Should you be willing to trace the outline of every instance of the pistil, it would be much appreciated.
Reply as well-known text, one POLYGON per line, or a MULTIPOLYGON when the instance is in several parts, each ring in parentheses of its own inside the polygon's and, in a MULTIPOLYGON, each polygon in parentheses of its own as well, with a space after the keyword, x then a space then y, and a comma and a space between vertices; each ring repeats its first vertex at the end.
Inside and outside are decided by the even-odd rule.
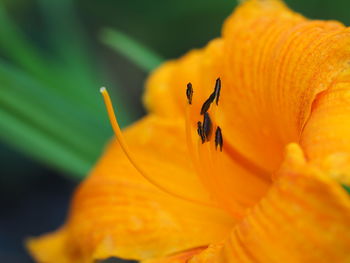
POLYGON ((154 180, 148 173, 146 169, 144 169, 136 159, 130 150, 122 133, 116 116, 113 107, 111 100, 106 88, 102 87, 100 91, 103 97, 108 114, 110 121, 112 127, 116 137, 125 155, 137 171, 150 183, 156 187, 164 192, 173 196, 190 202, 208 206, 212 206, 210 204, 206 204, 199 200, 195 200, 191 197, 179 195, 179 194, 171 190, 166 188, 154 180))

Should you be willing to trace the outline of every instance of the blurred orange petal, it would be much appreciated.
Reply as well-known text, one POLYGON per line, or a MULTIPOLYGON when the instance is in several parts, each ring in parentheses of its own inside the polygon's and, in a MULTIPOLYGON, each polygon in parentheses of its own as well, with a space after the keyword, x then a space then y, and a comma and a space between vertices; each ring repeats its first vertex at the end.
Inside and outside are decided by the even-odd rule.
POLYGON ((65 229, 61 229, 54 232, 46 235, 38 239, 36 238, 31 238, 26 241, 26 245, 29 251, 33 258, 37 260, 37 262, 49 263, 51 262, 70 263, 75 262, 80 263, 80 260, 74 261, 72 256, 69 255, 69 247, 67 243, 67 234, 65 229))
POLYGON ((236 225, 223 246, 219 246, 206 252, 205 251, 193 257, 190 263, 251 263, 255 262, 278 263, 282 262, 289 263, 309 263, 350 262, 350 197, 341 186, 314 165, 307 163, 303 158, 301 150, 297 145, 289 145, 286 160, 281 169, 277 174, 278 178, 268 193, 248 214, 243 220, 236 225))
MULTIPOLYGON (((113 141, 87 180, 80 186, 75 194, 68 219, 63 229, 65 235, 62 239, 61 231, 56 234, 51 234, 29 241, 29 249, 38 262, 57 262, 57 254, 61 253, 61 257, 69 258, 68 262, 89 262, 93 259, 101 259, 113 256, 131 259, 144 259, 163 256, 190 248, 204 246, 224 238, 234 222, 226 213, 216 208, 198 205, 173 197, 161 191, 146 181, 129 162, 120 148, 117 142, 113 141)), ((126 130, 125 135, 131 149, 139 161, 143 162, 150 173, 158 173, 160 177, 172 174, 182 177, 191 177, 191 171, 186 154, 181 132, 183 127, 150 115, 126 130)), ((187 188, 190 186, 181 184, 177 186, 187 188)))
POLYGON ((189 250, 174 254, 164 258, 154 259, 143 261, 141 262, 144 263, 187 263, 194 255, 198 254, 206 249, 207 248, 201 247, 192 249, 189 250))
POLYGON ((312 113, 303 131, 301 143, 306 152, 307 157, 315 164, 321 167, 332 177, 339 182, 345 184, 350 185, 350 107, 350 70, 348 69, 341 74, 337 79, 333 81, 332 86, 326 91, 318 95, 317 99, 313 102, 312 113))

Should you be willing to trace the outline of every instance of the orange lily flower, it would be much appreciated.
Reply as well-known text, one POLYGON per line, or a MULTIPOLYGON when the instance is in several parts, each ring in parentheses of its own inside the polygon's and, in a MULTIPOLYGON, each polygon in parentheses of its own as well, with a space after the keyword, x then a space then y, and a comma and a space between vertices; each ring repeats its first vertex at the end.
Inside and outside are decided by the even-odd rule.
POLYGON ((350 196, 343 187, 350 183, 350 29, 335 21, 313 21, 291 11, 280 0, 247 0, 225 22, 221 37, 210 42, 204 49, 192 51, 180 59, 165 63, 148 80, 144 101, 149 111, 148 115, 121 133, 115 121, 107 91, 102 90, 118 141, 113 140, 89 176, 76 191, 66 224, 57 231, 28 241, 27 245, 34 258, 39 262, 83 263, 113 257, 139 260, 149 263, 248 263, 252 262, 275 263, 350 262, 350 196))

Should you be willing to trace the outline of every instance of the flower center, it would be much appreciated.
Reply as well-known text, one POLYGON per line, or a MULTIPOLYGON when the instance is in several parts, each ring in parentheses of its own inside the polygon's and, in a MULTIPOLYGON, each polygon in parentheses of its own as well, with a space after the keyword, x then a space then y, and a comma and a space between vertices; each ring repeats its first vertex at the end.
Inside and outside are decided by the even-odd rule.
MULTIPOLYGON (((215 101, 214 110, 213 108, 214 116, 219 102, 221 87, 221 80, 219 77, 216 81, 214 91, 204 103, 202 106, 200 113, 203 117, 203 122, 199 121, 197 123, 197 132, 200 137, 202 144, 210 141, 212 133, 213 127, 212 121, 208 112, 212 103, 215 101)), ((216 126, 215 137, 215 146, 216 150, 219 146, 221 152, 223 145, 223 141, 221 129, 219 126, 216 126)), ((193 93, 193 88, 191 83, 187 84, 186 94, 189 105, 192 105, 193 93)), ((186 114, 186 126, 190 125, 190 114, 186 114)), ((191 112, 190 111, 187 105, 187 113, 191 112)), ((188 138, 192 138, 189 135, 188 138)))
MULTIPOLYGON (((212 195, 212 199, 217 201, 220 206, 227 207, 234 207, 231 203, 224 204, 227 200, 227 195, 232 195, 231 189, 228 189, 226 184, 233 175, 234 171, 230 170, 233 164, 239 166, 244 170, 252 174, 265 174, 266 172, 250 160, 241 154, 228 142, 224 143, 224 135, 229 136, 229 132, 222 129, 219 125, 220 120, 217 115, 220 106, 219 104, 222 85, 220 77, 215 82, 214 90, 204 102, 199 111, 197 107, 192 107, 195 92, 193 85, 188 82, 186 93, 187 98, 186 111, 186 131, 187 143, 191 158, 196 171, 203 184, 209 191, 212 195), (197 127, 196 132, 193 130, 197 127)), ((242 209, 232 209, 232 213, 237 213, 242 209)), ((248 206, 251 204, 243 204, 243 206, 248 206)), ((235 214, 238 218, 241 214, 235 214)))
POLYGON ((203 104, 198 116, 202 116, 202 120, 196 120, 192 119, 191 108, 194 91, 191 83, 187 84, 186 94, 187 98, 186 111, 186 133, 187 143, 192 162, 198 175, 205 186, 210 188, 210 184, 216 182, 209 182, 208 179, 212 173, 219 174, 223 171, 221 169, 222 167, 221 162, 217 152, 222 152, 223 150, 224 142, 221 128, 217 123, 216 113, 219 105, 221 86, 221 80, 219 77, 216 81, 214 89, 208 98, 203 104), (193 128, 197 122, 197 135, 195 135, 193 128), (215 137, 213 141, 213 130, 215 130, 215 137))

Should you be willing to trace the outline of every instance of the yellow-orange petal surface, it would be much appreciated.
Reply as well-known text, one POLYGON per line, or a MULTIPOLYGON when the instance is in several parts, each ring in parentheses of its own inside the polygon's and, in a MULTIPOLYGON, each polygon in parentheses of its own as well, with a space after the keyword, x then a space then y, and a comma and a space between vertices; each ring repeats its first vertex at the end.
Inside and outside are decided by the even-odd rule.
POLYGON ((322 167, 332 177, 340 183, 350 185, 350 96, 350 70, 346 70, 333 82, 331 87, 326 91, 321 93, 313 103, 312 113, 303 131, 301 142, 308 158, 316 165, 322 167))
POLYGON ((206 249, 205 247, 198 247, 200 248, 195 248, 170 255, 166 257, 153 259, 149 260, 142 261, 142 263, 186 263, 195 255, 200 253, 206 249))
MULTIPOLYGON (((156 71, 149 79, 145 95, 146 106, 155 114, 171 117, 183 115, 186 101, 185 94, 186 83, 191 82, 194 90, 193 103, 191 107, 191 122, 194 127, 197 121, 203 119, 199 114, 201 105, 213 90, 216 78, 221 77, 222 87, 219 105, 214 113, 212 108, 209 112, 217 125, 221 127, 224 139, 224 151, 228 150, 233 164, 237 169, 220 173, 214 171, 204 176, 204 183, 212 193, 220 193, 219 200, 232 206, 231 210, 236 211, 238 206, 236 200, 230 193, 234 186, 244 185, 246 178, 260 181, 259 193, 253 201, 257 201, 265 192, 264 184, 278 168, 282 160, 284 146, 291 142, 299 142, 305 126, 310 117, 312 105, 318 96, 332 87, 349 67, 350 55, 350 31, 343 25, 334 21, 309 20, 287 8, 283 2, 278 0, 248 0, 238 7, 225 23, 221 37, 211 42, 204 49, 191 51, 182 58, 167 63, 156 71), (226 182, 221 186, 210 182, 216 181, 226 182), (231 174, 245 174, 239 178, 231 174)), ((310 137, 317 136, 315 128, 310 137)))
MULTIPOLYGON (((175 252, 208 245, 225 237, 235 222, 224 212, 215 208, 193 204, 164 193, 146 181, 135 169, 124 155, 117 142, 113 140, 105 153, 89 177, 80 186, 74 196, 67 222, 60 232, 29 241, 28 246, 33 256, 40 262, 57 262, 56 256, 61 253, 62 262, 90 262, 94 259, 101 259, 113 256, 131 259, 145 259, 164 256, 175 252)), ((188 159, 180 140, 183 135, 176 132, 183 129, 183 125, 179 126, 154 116, 150 116, 135 124, 124 133, 131 149, 138 160, 142 161, 146 168, 151 172, 166 176, 171 173, 190 177, 190 168, 185 164, 188 159)), ((178 187, 189 187, 183 184, 178 187)))
POLYGON ((33 257, 37 262, 44 263, 56 262, 65 263, 70 263, 75 262, 79 263, 84 261, 76 259, 72 256, 70 256, 70 247, 67 241, 67 233, 66 229, 60 229, 52 233, 48 234, 38 239, 36 238, 31 238, 26 241, 26 245, 29 251, 33 257))
POLYGON ((225 244, 194 256, 189 262, 194 263, 277 263, 283 262, 288 263, 323 263, 336 262, 343 263, 350 262, 350 197, 339 184, 314 165, 307 163, 297 145, 290 145, 285 163, 277 174, 278 178, 266 196, 248 214, 244 219, 235 226, 225 244))

